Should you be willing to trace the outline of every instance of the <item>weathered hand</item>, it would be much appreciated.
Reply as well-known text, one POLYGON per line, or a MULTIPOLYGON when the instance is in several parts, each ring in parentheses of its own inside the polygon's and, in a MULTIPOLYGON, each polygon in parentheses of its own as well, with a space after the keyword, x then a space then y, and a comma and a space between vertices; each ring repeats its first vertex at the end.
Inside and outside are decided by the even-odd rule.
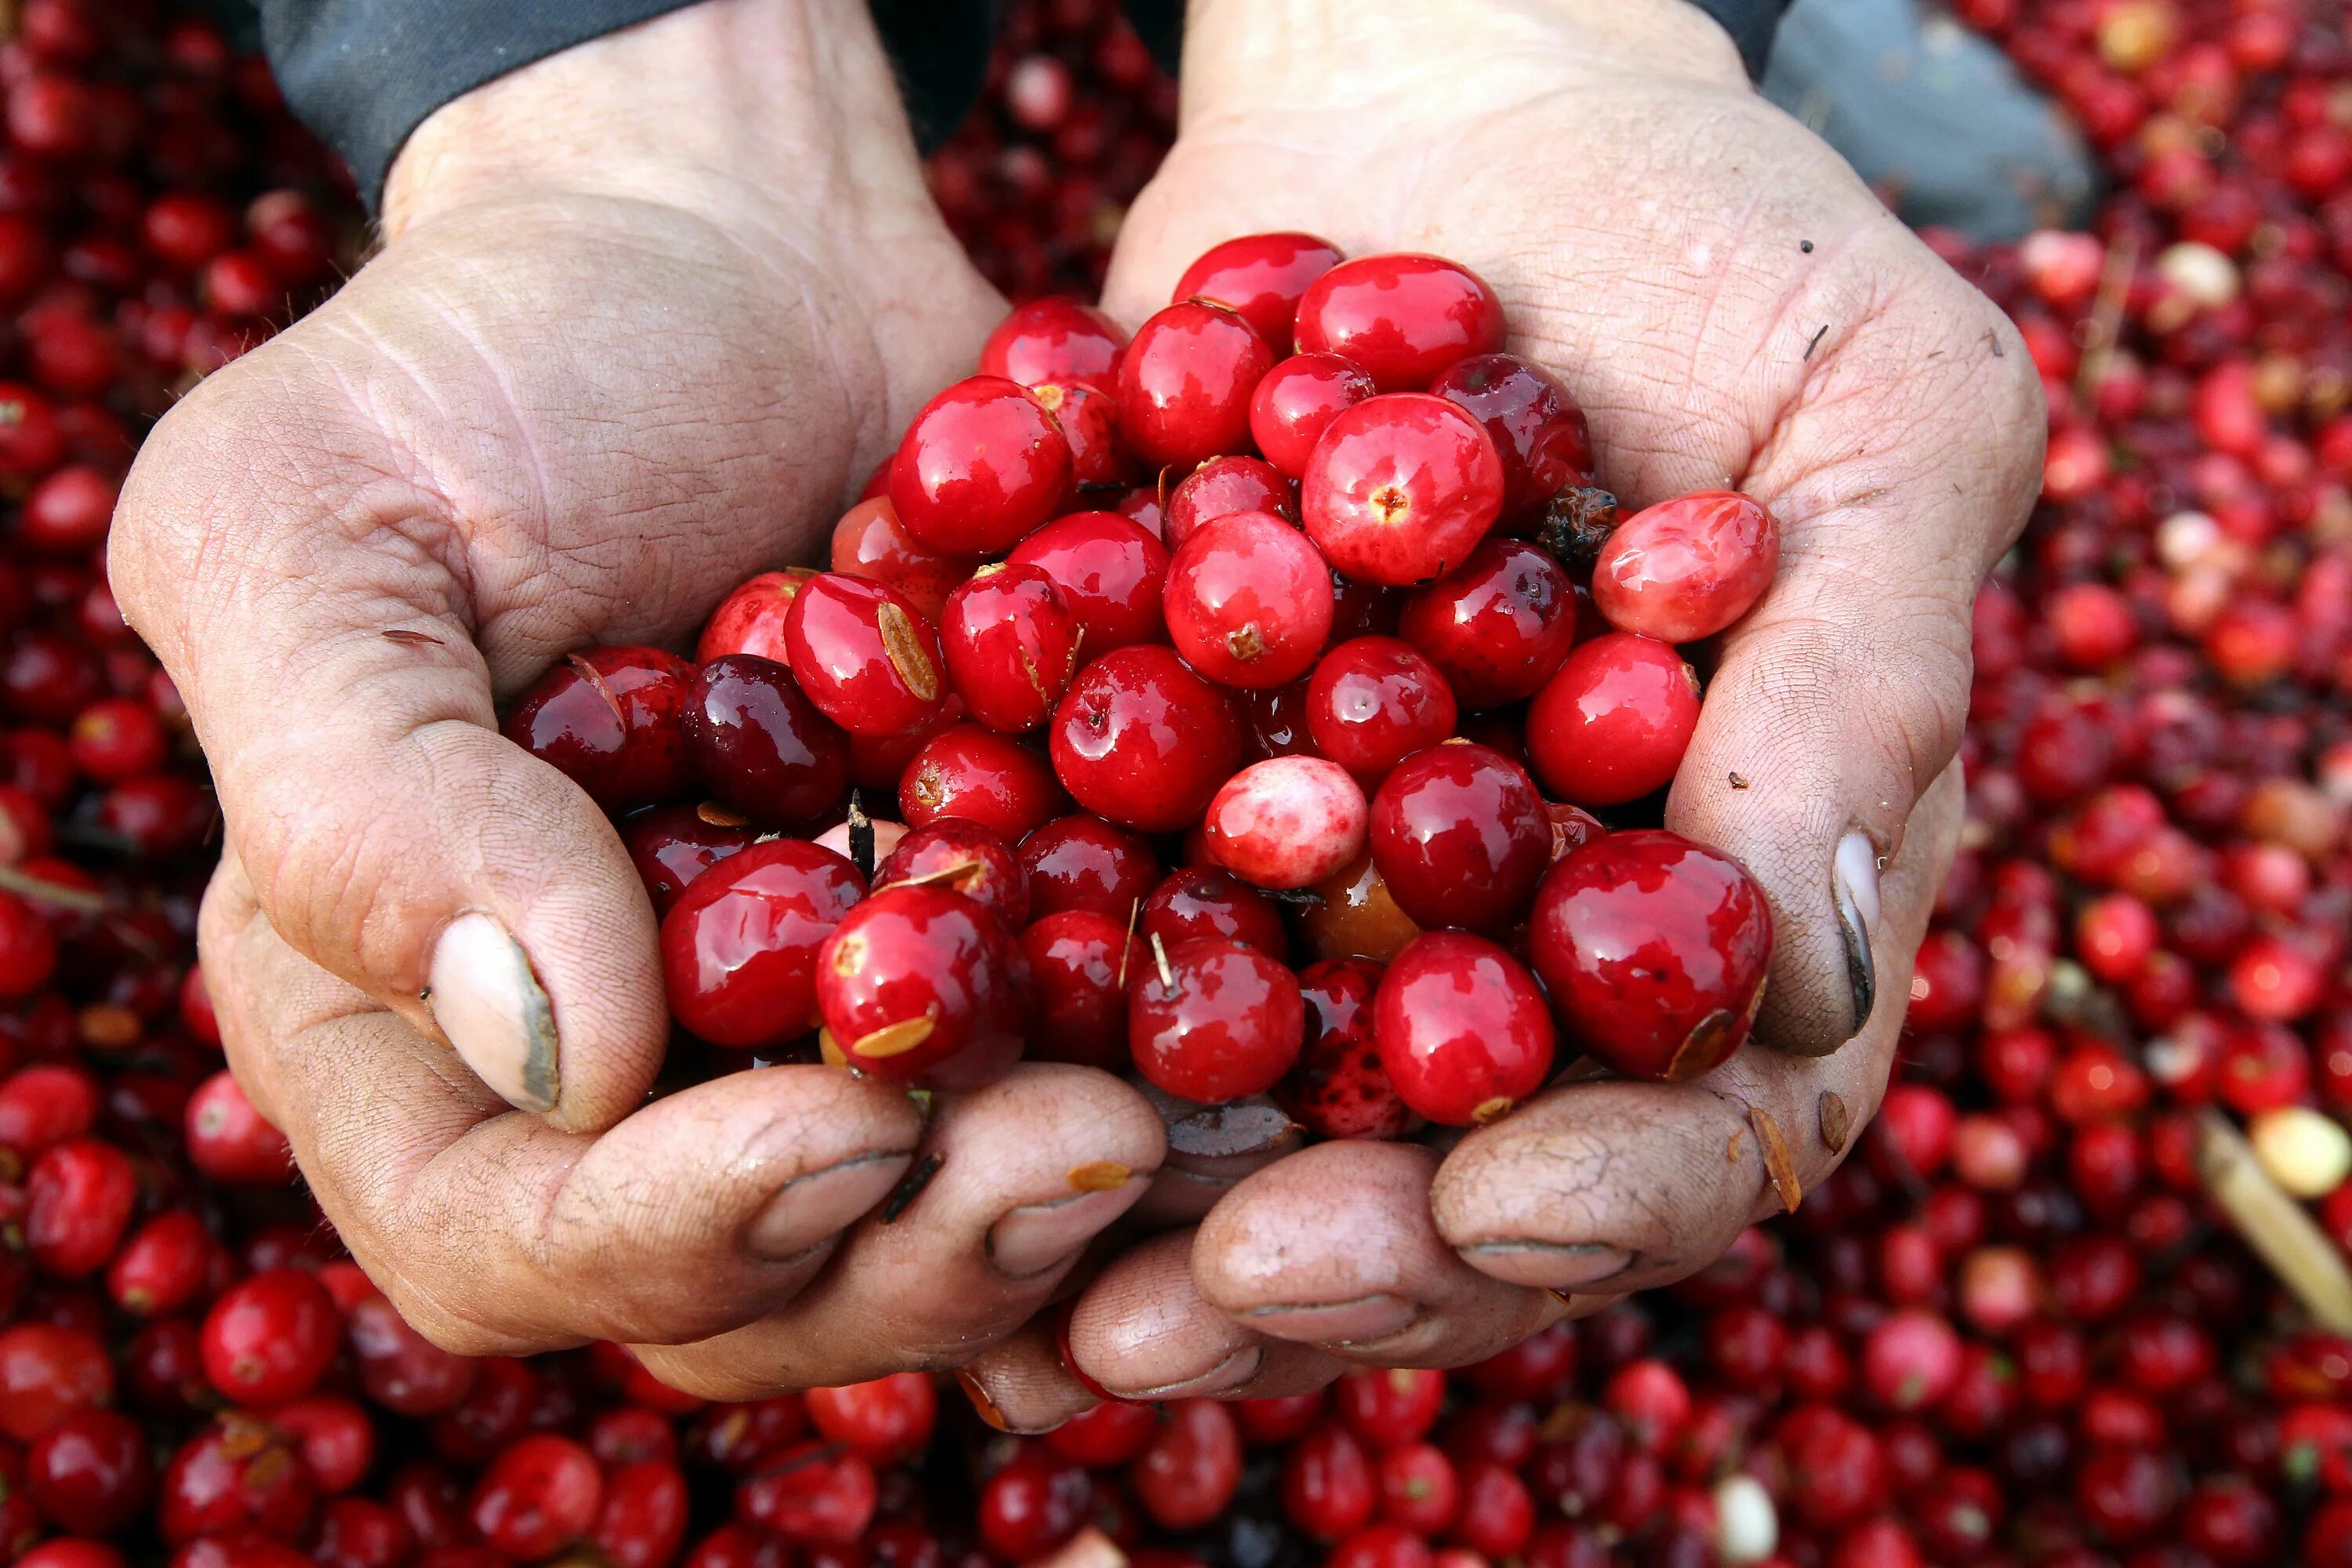
MULTIPOLYGON (((1784 528, 1780 574, 1767 599, 1725 640, 1700 727, 1670 797, 1668 825, 1742 858, 1771 893, 1779 942, 1756 1040, 1716 1073, 1680 1086, 1597 1079, 1559 1086, 1446 1154, 1390 1144, 1326 1143, 1250 1175, 1217 1204, 1189 1248, 1166 1241, 1114 1262, 1076 1310, 1070 1332, 1079 1363, 1111 1389, 1265 1394, 1331 1376, 1345 1357, 1389 1364, 1450 1364, 1489 1354, 1549 1321, 1696 1270, 1753 1220, 1782 1207, 1761 1151, 1777 1135, 1799 1186, 1816 1184, 1852 1145, 1885 1085, 1917 944, 1957 833, 1972 593, 2021 526, 2039 478, 2042 413, 2032 367, 2001 314, 1936 260, 1823 144, 1751 93, 1725 35, 1681 0, 1197 0, 1189 21, 1180 142, 1127 222, 1108 301, 1130 324, 1161 304, 1188 260, 1218 240, 1259 230, 1307 229, 1350 251, 1428 249, 1470 264, 1502 294, 1520 352, 1559 373, 1590 415, 1602 482, 1632 506, 1727 483, 1766 501, 1784 528)), ((1010 1420, 1048 1425, 1077 1397, 1033 1346, 1011 1345, 983 1371, 1010 1420)))
POLYGON ((276 341, 205 381, 154 433, 126 488, 110 567, 126 612, 178 680, 216 773, 229 840, 203 918, 202 953, 239 1081, 291 1139, 310 1186, 355 1253, 420 1329, 453 1349, 512 1352, 598 1337, 694 1347, 646 1352, 666 1377, 711 1390, 846 1381, 961 1355, 1033 1314, 1077 1248, 1142 1186, 1083 1196, 1067 1173, 1101 1161, 1153 1170, 1161 1131, 1141 1099, 1108 1077, 1040 1066, 921 1119, 904 1095, 814 1066, 740 1073, 643 1105, 668 1038, 651 909, 614 831, 582 790, 498 735, 495 707, 585 643, 682 642, 726 590, 753 571, 803 557, 918 404, 969 363, 1000 306, 933 209, 863 0, 710 0, 529 67, 441 110, 404 149, 387 196, 388 245, 335 300, 276 341), (894 1226, 861 1219, 931 1154, 947 1163, 894 1226))

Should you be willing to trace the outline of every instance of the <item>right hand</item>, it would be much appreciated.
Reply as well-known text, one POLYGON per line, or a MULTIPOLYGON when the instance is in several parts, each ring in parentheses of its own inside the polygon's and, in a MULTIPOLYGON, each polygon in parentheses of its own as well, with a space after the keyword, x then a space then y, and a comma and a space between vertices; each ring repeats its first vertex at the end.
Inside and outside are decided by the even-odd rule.
POLYGON ((614 830, 579 787, 499 736, 496 713, 566 652, 593 642, 681 645, 731 584, 806 553, 919 402, 970 364, 1002 302, 971 268, 930 202, 864 0, 709 0, 519 70, 437 111, 404 148, 386 195, 387 246, 331 303, 198 387, 155 430, 124 489, 109 566, 124 611, 177 681, 216 775, 228 840, 202 915, 200 951, 236 1079, 291 1143, 321 1208, 411 1322, 449 1349, 509 1354, 604 1337, 645 1347, 662 1377, 722 1397, 956 1362, 1034 1314, 1089 1239, 1139 1194, 1163 1153, 1159 1118, 1107 1075, 1040 1065, 920 1116, 906 1095, 816 1066, 743 1072, 645 1103, 668 1039, 652 910, 614 830), (933 1154, 945 1163, 895 1224, 868 1213, 933 1154), (1124 1189, 1080 1194, 1068 1173, 1108 1161, 1137 1173, 1124 1189))

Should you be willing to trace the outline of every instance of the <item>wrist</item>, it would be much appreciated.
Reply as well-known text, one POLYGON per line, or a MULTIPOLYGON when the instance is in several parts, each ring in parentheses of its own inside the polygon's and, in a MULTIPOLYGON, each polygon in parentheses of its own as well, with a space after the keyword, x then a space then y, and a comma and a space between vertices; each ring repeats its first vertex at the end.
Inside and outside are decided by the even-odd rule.
POLYGON ((858 220, 929 201, 890 70, 862 0, 704 0, 545 58, 467 92, 428 115, 403 146, 385 179, 382 225, 388 238, 467 203, 530 193, 567 192, 680 206, 732 228, 821 216, 829 229, 856 231, 858 220))

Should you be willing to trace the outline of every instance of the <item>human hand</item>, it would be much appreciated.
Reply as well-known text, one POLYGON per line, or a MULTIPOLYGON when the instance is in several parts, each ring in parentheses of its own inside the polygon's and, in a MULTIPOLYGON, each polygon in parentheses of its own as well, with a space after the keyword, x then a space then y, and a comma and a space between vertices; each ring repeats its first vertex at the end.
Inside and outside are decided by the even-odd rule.
POLYGON ((580 788, 499 736, 495 711, 567 651, 590 643, 677 643, 746 574, 803 556, 920 401, 970 363, 1001 305, 938 219, 862 0, 715 0, 530 66, 443 109, 406 145, 386 195, 387 247, 333 301, 205 383, 157 428, 125 489, 110 567, 123 608, 178 682, 216 773, 228 841, 202 919, 202 956, 239 1082, 289 1136, 320 1205, 410 1321, 451 1349, 513 1352, 598 1337, 692 1347, 644 1352, 664 1377, 708 1392, 852 1380, 954 1355, 1033 1314, 1079 1247, 1143 1185, 1084 1195, 1068 1178, 1077 1165, 1157 1166, 1161 1131, 1139 1096, 1103 1075, 1038 1066, 921 1117, 905 1095, 815 1066, 745 1071, 643 1104, 668 1040, 652 910, 614 828, 580 788), (946 1163, 893 1226, 861 1218, 934 1155, 946 1163))
MULTIPOLYGON (((1690 1274, 1784 1201, 1762 1150, 1784 1143, 1780 1178, 1810 1189, 1850 1150, 1886 1084, 1917 945, 1958 834, 1972 594, 2022 523, 2039 479, 2042 414, 2032 365, 2000 312, 1937 262, 1822 143, 1752 93, 1726 36, 1682 0, 1196 0, 1188 24, 1181 138, 1123 231, 1106 303, 1130 324, 1160 307, 1193 256, 1242 233, 1303 228, 1352 253, 1421 248, 1464 261, 1496 287, 1521 353, 1557 372, 1589 413, 1601 481, 1632 507, 1727 482, 1765 501, 1783 527, 1779 576, 1761 605, 1724 640, 1700 725, 1669 799, 1667 826, 1740 857, 1769 891, 1777 920, 1776 957, 1754 1041, 1717 1071, 1678 1086, 1595 1079, 1556 1087, 1444 1154, 1408 1145, 1339 1142, 1309 1148, 1238 1183, 1196 1232, 1128 1254, 1094 1283, 1068 1323, 1076 1363, 1113 1391, 1271 1394, 1328 1380, 1348 1361, 1441 1366, 1485 1357, 1552 1321, 1690 1274)), ((1009 1421, 1046 1426, 1086 1401, 1034 1334, 991 1356, 982 1376, 1009 1421)))

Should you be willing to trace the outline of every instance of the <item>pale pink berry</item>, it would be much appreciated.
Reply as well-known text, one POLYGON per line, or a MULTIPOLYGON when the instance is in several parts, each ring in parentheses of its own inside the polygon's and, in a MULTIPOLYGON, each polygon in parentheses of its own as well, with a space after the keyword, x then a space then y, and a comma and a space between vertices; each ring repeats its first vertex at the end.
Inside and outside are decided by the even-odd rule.
POLYGON ((1340 870, 1363 849, 1370 815, 1366 799, 1355 779, 1339 764, 1319 757, 1285 756, 1256 763, 1231 777, 1212 799, 1202 826, 1210 854, 1222 866, 1244 880, 1263 888, 1291 889, 1307 886, 1340 870))

